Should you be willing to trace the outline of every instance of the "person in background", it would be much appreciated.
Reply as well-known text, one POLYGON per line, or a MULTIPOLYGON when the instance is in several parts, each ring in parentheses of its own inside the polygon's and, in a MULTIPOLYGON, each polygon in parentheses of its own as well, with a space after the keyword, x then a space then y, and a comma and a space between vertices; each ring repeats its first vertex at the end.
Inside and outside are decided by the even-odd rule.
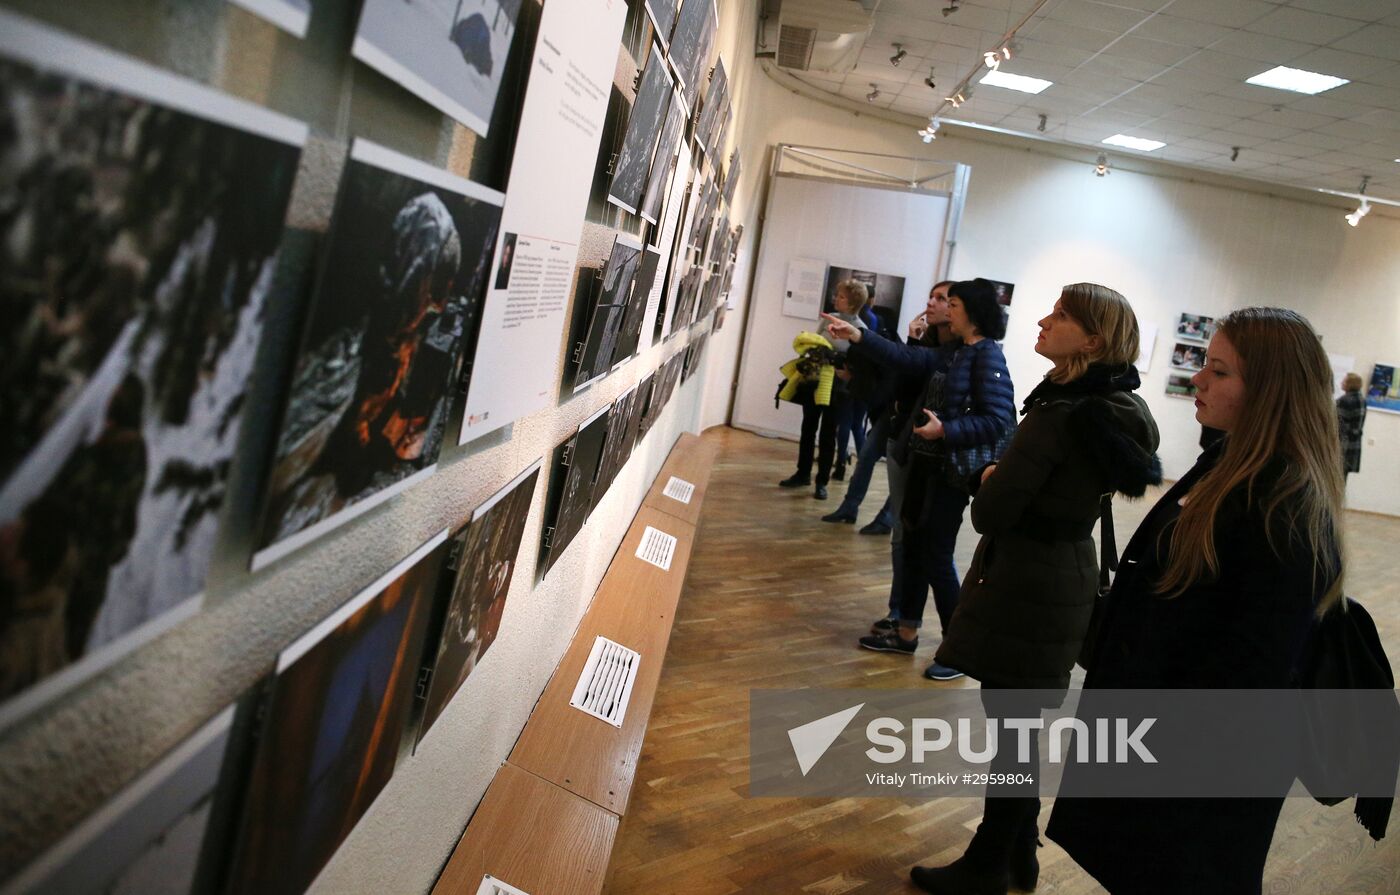
MULTIPOLYGON (((1085 691, 1104 689, 1292 689, 1317 617, 1343 598, 1342 502, 1344 485, 1330 362, 1314 329, 1299 313, 1280 308, 1245 308, 1222 318, 1209 345, 1206 368, 1195 374, 1197 421, 1227 433, 1152 507, 1124 551, 1118 573, 1103 608, 1098 636, 1087 642, 1085 691)), ((1281 796, 1256 798, 1056 798, 1046 833, 1113 895, 1258 895, 1273 833, 1283 801, 1281 796)))
MULTIPOLYGON (((1117 492, 1140 498, 1148 486, 1161 483, 1157 424, 1136 391, 1141 383, 1133 363, 1139 352, 1139 324, 1124 296, 1098 284, 1080 283, 1064 287, 1050 314, 1041 320, 1034 350, 1054 366, 1022 404, 1024 417, 1003 457, 973 477, 977 487, 969 515, 981 537, 946 635, 937 652, 937 662, 980 680, 988 717, 1038 717, 1042 706, 1013 690, 1065 690, 1089 624, 1096 597, 1099 567, 1092 535, 1100 517, 1102 494, 1117 492)), ((1009 883, 1029 892, 1038 879, 1038 790, 1034 782, 1022 787, 988 787, 982 821, 964 855, 948 866, 912 869, 914 884, 932 893, 1005 892, 1009 883)), ((989 772, 1032 775, 1039 770, 1034 738, 1028 764, 1017 764, 1009 752, 999 752, 989 772)))
MULTIPOLYGON (((849 444, 854 444, 855 454, 859 455, 863 451, 867 439, 866 422, 869 409, 865 397, 864 390, 856 387, 856 378, 853 370, 853 377, 848 382, 849 390, 844 412, 839 419, 836 437, 836 459, 832 474, 832 480, 841 481, 845 476, 845 469, 850 459, 849 444)), ((869 300, 860 309, 859 316, 869 330, 879 331, 882 336, 891 337, 882 328, 882 321, 872 310, 869 300)))
MULTIPOLYGON (((954 283, 948 289, 949 331, 961 341, 949 358, 946 375, 935 377, 937 363, 901 351, 898 344, 870 338, 868 351, 874 361, 893 367, 923 368, 929 386, 906 422, 911 450, 927 456, 916 456, 906 477, 901 516, 904 527, 899 615, 896 627, 860 638, 861 648, 913 655, 930 586, 933 590, 938 617, 945 631, 956 606, 960 585, 953 558, 957 535, 970 496, 965 487, 950 480, 947 452, 995 443, 1014 420, 1013 387, 998 340, 1004 335, 1004 318, 990 282, 982 278, 954 283)), ((962 677, 962 672, 934 663, 926 669, 925 676, 938 681, 962 677)), ((832 333, 851 339, 850 327, 833 321, 832 333)))
MULTIPOLYGON (((804 487, 810 483, 814 448, 816 448, 817 474, 813 497, 819 500, 827 500, 827 486, 833 464, 837 427, 848 397, 849 372, 841 368, 839 363, 829 405, 822 406, 809 399, 802 402, 803 414, 796 473, 778 483, 783 488, 804 487)), ((835 321, 853 331, 864 331, 865 323, 858 315, 868 299, 865 285, 853 279, 838 283, 834 300, 835 314, 824 316, 817 333, 831 341, 839 361, 846 354, 850 343, 844 336, 834 334, 830 328, 830 321, 835 321)))
POLYGON ((1342 383, 1343 395, 1336 400, 1336 407, 1342 455, 1344 477, 1349 474, 1359 472, 1362 448, 1362 439, 1366 413, 1366 406, 1361 394, 1363 383, 1361 376, 1353 371, 1345 375, 1342 383))

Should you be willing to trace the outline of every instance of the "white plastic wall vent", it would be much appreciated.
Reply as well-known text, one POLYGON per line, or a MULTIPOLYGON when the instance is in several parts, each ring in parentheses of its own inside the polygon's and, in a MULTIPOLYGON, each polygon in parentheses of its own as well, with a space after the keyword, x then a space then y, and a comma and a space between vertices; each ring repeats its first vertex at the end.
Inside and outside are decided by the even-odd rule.
POLYGON ((645 529, 636 552, 638 558, 665 571, 669 571, 671 566, 677 544, 676 537, 647 525, 645 529))
POLYGON ((618 728, 622 726, 639 665, 640 654, 599 635, 595 642, 570 700, 570 705, 618 728))
POLYGON ((483 878, 475 895, 529 895, 529 893, 510 885, 487 874, 483 878))
POLYGON ((685 504, 690 504, 695 488, 694 484, 680 478, 672 476, 663 490, 664 495, 685 504))

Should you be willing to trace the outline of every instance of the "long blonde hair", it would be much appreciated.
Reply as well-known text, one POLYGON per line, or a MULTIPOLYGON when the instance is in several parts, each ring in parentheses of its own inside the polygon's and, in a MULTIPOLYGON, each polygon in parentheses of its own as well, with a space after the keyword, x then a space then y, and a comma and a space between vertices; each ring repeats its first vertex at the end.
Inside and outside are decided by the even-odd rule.
POLYGON ((1320 615, 1342 598, 1342 507, 1344 488, 1337 419, 1332 399, 1333 373, 1322 343, 1308 321, 1294 311, 1276 308, 1245 308, 1218 320, 1216 334, 1226 338, 1241 358, 1244 396, 1239 416, 1227 435, 1219 461, 1192 489, 1172 532, 1168 563, 1156 590, 1174 597, 1201 578, 1218 576, 1221 567, 1214 532, 1216 517, 1226 497, 1239 486, 1246 487, 1246 501, 1262 506, 1269 545, 1282 555, 1274 535, 1301 540, 1314 558, 1314 581, 1329 586, 1317 609, 1320 615), (1282 460, 1281 473, 1264 494, 1255 494, 1256 477, 1275 459, 1282 460))
POLYGON ((1097 350, 1075 355, 1063 361, 1048 374, 1048 379, 1064 385, 1082 376, 1090 364, 1098 362, 1125 368, 1136 361, 1140 350, 1140 337, 1138 321, 1126 298, 1108 287, 1091 283, 1079 283, 1064 286, 1060 298, 1061 308, 1091 336, 1099 336, 1101 345, 1097 350))

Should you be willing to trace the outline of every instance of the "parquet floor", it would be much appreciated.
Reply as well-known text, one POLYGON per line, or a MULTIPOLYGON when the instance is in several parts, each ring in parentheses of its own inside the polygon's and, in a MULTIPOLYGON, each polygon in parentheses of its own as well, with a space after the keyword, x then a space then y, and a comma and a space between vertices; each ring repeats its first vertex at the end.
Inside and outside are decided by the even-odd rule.
MULTIPOLYGON (((778 893, 832 895, 915 892, 906 873, 916 863, 943 863, 959 856, 980 818, 981 800, 757 799, 747 798, 747 717, 749 688, 975 686, 972 682, 928 683, 918 675, 934 651, 932 637, 913 659, 858 650, 853 641, 884 611, 889 571, 887 538, 860 537, 853 526, 820 523, 819 516, 834 509, 845 488, 837 482, 827 503, 774 485, 792 470, 796 445, 719 427, 705 434, 721 445, 632 796, 613 855, 605 892, 615 895, 778 893)), ((1390 838, 1374 845, 1351 816, 1350 802, 1330 809, 1297 797, 1284 807, 1267 870, 1266 893, 1400 894, 1400 817, 1392 819, 1390 838)), ((1350 590, 1375 614, 1395 667, 1400 665, 1400 520, 1354 513, 1348 520, 1351 547, 1350 590)), ((1041 852, 1041 895, 1084 895, 1103 891, 1051 842, 1041 852)), ((1120 543, 1124 543, 1153 497, 1115 512, 1120 543)), ((882 466, 861 513, 861 525, 877 510, 885 495, 882 466)), ((977 536, 966 525, 958 545, 959 569, 965 569, 977 536)))

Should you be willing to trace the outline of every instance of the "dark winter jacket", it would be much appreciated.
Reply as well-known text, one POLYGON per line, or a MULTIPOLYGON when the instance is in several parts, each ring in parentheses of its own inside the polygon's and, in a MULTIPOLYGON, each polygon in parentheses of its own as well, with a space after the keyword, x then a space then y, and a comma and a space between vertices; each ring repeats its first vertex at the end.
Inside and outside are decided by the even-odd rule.
MULTIPOLYGON (((1195 466, 1151 510, 1124 551, 1093 650, 1084 699, 1097 688, 1287 688, 1293 686, 1312 629, 1315 607, 1328 585, 1314 577, 1314 557, 1299 540, 1275 529, 1277 552, 1268 540, 1262 505, 1283 462, 1278 460, 1258 476, 1250 500, 1243 485, 1227 498, 1215 522, 1215 539, 1221 573, 1168 600, 1152 590, 1165 566, 1172 527, 1180 512, 1180 499, 1215 465, 1224 447, 1223 441, 1205 452, 1195 466)), ((1281 780, 1277 798, 1205 799, 1057 798, 1046 833, 1111 892, 1210 895, 1252 895, 1261 891, 1263 868, 1283 798, 1291 780, 1281 780)))
POLYGON ((1136 498, 1162 479, 1157 457, 1158 429, 1143 400, 1133 393, 1140 383, 1135 369, 1118 372, 1096 365, 1074 382, 1061 386, 1046 380, 1026 399, 1024 419, 990 478, 978 488, 971 510, 972 524, 983 536, 963 584, 958 606, 936 660, 996 687, 1061 689, 1067 686, 1094 608, 1099 569, 1092 534, 1099 516, 1101 495, 1112 491, 1136 498))
MULTIPOLYGON (((847 360, 877 372, 885 378, 884 385, 888 395, 885 412, 890 416, 888 429, 893 439, 905 430, 905 423, 933 372, 946 372, 955 348, 960 344, 960 340, 953 340, 941 346, 922 340, 905 343, 892 333, 888 338, 873 338, 871 331, 866 331, 860 342, 852 344, 847 360)), ((933 331, 925 338, 936 339, 933 331)))
POLYGON ((1359 392, 1346 392, 1336 402, 1343 459, 1343 468, 1345 473, 1356 473, 1360 471, 1362 441, 1366 412, 1366 406, 1359 392))

